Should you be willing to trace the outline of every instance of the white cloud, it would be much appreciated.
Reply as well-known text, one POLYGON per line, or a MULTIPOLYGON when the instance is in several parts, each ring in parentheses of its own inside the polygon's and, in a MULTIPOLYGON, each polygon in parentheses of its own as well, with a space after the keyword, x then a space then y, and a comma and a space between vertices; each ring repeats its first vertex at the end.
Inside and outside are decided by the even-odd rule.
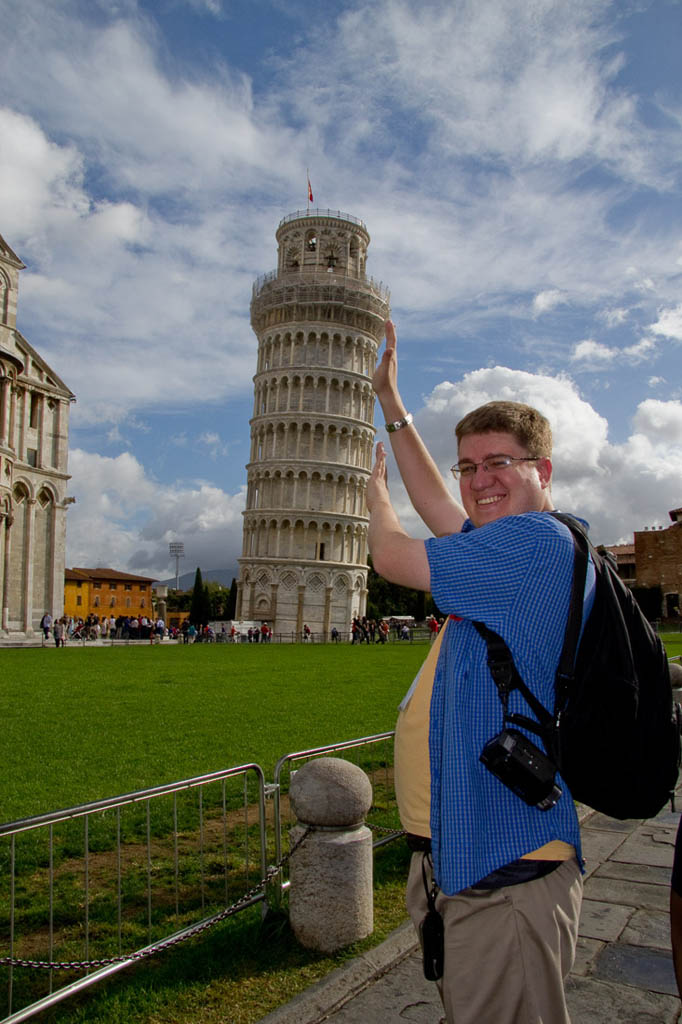
POLYGON ((68 510, 67 551, 67 566, 104 566, 165 578, 170 575, 168 544, 173 539, 184 541, 186 564, 207 569, 235 569, 241 547, 244 489, 233 496, 206 482, 161 485, 149 477, 138 460, 128 452, 111 458, 77 449, 70 452, 69 468, 72 475, 69 491, 77 500, 68 510))
MULTIPOLYGON (((682 444, 682 401, 662 401, 654 399, 648 399, 639 404, 633 423, 636 432, 647 436, 650 442, 660 444, 666 449, 672 446, 682 444)), ((682 493, 682 482, 680 488, 682 493)))
MULTIPOLYGON (((489 400, 524 401, 540 409, 551 422, 554 438, 554 498, 557 506, 585 517, 591 522, 594 539, 612 543, 653 521, 664 520, 668 509, 679 506, 682 471, 682 402, 647 399, 638 407, 630 437, 621 445, 609 442, 607 422, 580 395, 573 381, 498 367, 468 373, 457 383, 444 381, 434 389, 415 418, 423 438, 454 494, 458 491, 448 469, 456 459, 455 424, 467 411, 489 400)), ((171 574, 167 545, 172 539, 184 541, 187 567, 233 568, 240 553, 245 489, 231 495, 207 483, 162 485, 150 478, 130 452, 111 458, 76 450, 71 453, 70 468, 73 475, 69 491, 78 499, 69 511, 67 565, 105 565, 164 578, 171 574)), ((390 475, 393 499, 405 525, 416 536, 426 536, 425 528, 416 518, 393 469, 390 475)))
POLYGON ((551 310, 557 306, 567 301, 563 293, 557 289, 549 289, 539 293, 534 297, 532 307, 535 315, 540 315, 551 310))
POLYGON ((624 308, 614 308, 603 310, 599 315, 600 319, 610 328, 619 327, 627 321, 629 311, 624 308))
MULTIPOLYGON (((618 57, 603 58, 606 44, 617 53, 615 30, 594 0, 578 0, 569 10, 549 0, 532 5, 516 0, 502 6, 434 3, 419 7, 392 0, 340 7, 334 33, 310 23, 286 58, 279 58, 277 82, 270 92, 255 89, 251 77, 222 63, 191 71, 168 60, 156 22, 133 1, 96 11, 77 0, 26 0, 7 13, 7 32, 23 42, 7 53, 0 76, 8 101, 34 111, 32 119, 7 108, 1 138, 17 138, 0 163, 0 214, 5 235, 30 266, 22 278, 21 318, 30 315, 29 329, 50 338, 50 357, 80 400, 74 423, 86 422, 91 404, 121 416, 136 405, 214 400, 249 387, 254 363, 247 309, 253 277, 273 263, 272 229, 304 174, 302 153, 315 155, 313 177, 319 204, 355 209, 360 179, 374 237, 369 271, 388 278, 396 302, 415 314, 450 313, 455 306, 468 328, 496 314, 518 316, 518 293, 532 294, 535 314, 549 311, 570 295, 573 310, 621 293, 631 265, 638 280, 666 281, 669 274, 666 239, 634 230, 621 247, 608 221, 612 206, 623 199, 623 186, 575 189, 575 159, 598 163, 627 179, 636 165, 648 182, 654 153, 663 162, 664 139, 651 148, 631 97, 617 85, 618 57), (141 350, 154 372, 137 372, 141 350), (542 287, 550 271, 563 288, 542 287), (482 158, 474 173, 465 161, 482 158)), ((218 0, 193 0, 217 15, 218 0)))
POLYGON ((82 187, 84 164, 82 156, 73 144, 58 145, 50 141, 33 119, 6 107, 0 107, 0 194, 2 198, 3 234, 12 239, 25 239, 47 259, 43 233, 46 218, 60 228, 69 220, 87 214, 90 202, 82 187))
POLYGON ((601 369, 615 363, 634 365, 644 360, 654 352, 656 345, 652 339, 644 338, 629 346, 622 348, 611 347, 591 339, 586 339, 576 344, 571 355, 572 362, 582 364, 583 368, 601 369))
POLYGON ((227 456, 230 451, 230 443, 223 440, 217 432, 213 431, 206 431, 197 438, 198 443, 204 446, 212 459, 227 456))
POLYGON ((650 326, 650 330, 657 334, 659 334, 676 341, 682 341, 682 304, 678 304, 676 307, 660 310, 658 320, 650 326))
POLYGON ((606 365, 614 361, 619 356, 619 350, 615 348, 607 346, 592 339, 585 339, 576 344, 571 357, 573 362, 582 362, 587 363, 593 366, 601 366, 606 365))
MULTIPOLYGON (((436 445, 452 446, 430 422, 437 412, 486 400, 487 387, 551 402, 557 421, 557 488, 571 484, 570 499, 591 510, 593 494, 603 503, 596 521, 618 505, 637 511, 639 496, 628 492, 620 460, 646 476, 652 464, 667 482, 665 464, 650 449, 663 443, 645 406, 637 413, 639 427, 621 448, 607 442, 606 419, 582 399, 568 378, 520 373, 524 367, 599 369, 606 389, 611 372, 655 358, 654 337, 682 340, 682 308, 679 304, 679 233, 677 208, 680 138, 677 123, 649 128, 658 100, 619 74, 628 55, 619 5, 592 0, 506 0, 503 4, 361 0, 325 6, 325 18, 305 20, 306 2, 295 5, 301 28, 263 68, 256 41, 236 67, 208 56, 202 65, 163 34, 165 21, 136 0, 24 0, 3 6, 3 31, 9 40, 0 69, 0 231, 28 265, 21 278, 19 326, 78 396, 72 419, 75 429, 98 428, 119 445, 135 430, 135 459, 89 464, 101 486, 101 507, 78 462, 98 457, 73 454, 74 480, 82 500, 70 513, 69 543, 121 564, 164 563, 165 534, 175 528, 162 509, 189 509, 185 527, 196 539, 240 535, 241 526, 204 529, 192 496, 228 519, 238 498, 208 484, 156 483, 143 466, 144 416, 173 409, 179 420, 160 438, 180 455, 191 439, 222 484, 230 429, 226 397, 250 394, 257 346, 247 318, 252 281, 275 264, 274 230, 280 217, 304 203, 305 165, 310 162, 316 203, 366 218, 373 237, 368 271, 391 286, 395 311, 432 362, 447 359, 461 381, 433 389, 422 415, 436 445), (552 338, 539 338, 536 318, 561 306, 552 338), (182 412, 200 407, 205 417, 186 427, 182 412), (603 328, 618 328, 617 345, 599 341, 603 328), (629 311, 650 328, 642 339, 629 311), (493 366, 478 377, 469 370, 481 363, 493 366)), ((232 12, 217 0, 170 0, 173 14, 194 7, 193 26, 222 27, 232 12)), ((431 387, 437 376, 413 377, 412 389, 431 387)), ((193 43, 215 53, 214 39, 197 35, 193 43)), ((679 393, 671 366, 668 398, 679 393)), ((650 495, 665 506, 668 489, 650 495)), ((253 4, 254 33, 263 13, 253 4)), ((455 460, 442 449, 445 469, 455 460)))
MULTIPOLYGON (((652 522, 665 519, 668 509, 679 506, 682 470, 682 402, 644 401, 638 408, 630 437, 622 445, 609 442, 607 423, 579 393, 574 383, 567 378, 556 378, 496 367, 468 373, 458 383, 442 382, 429 394, 424 408, 415 416, 419 431, 455 495, 458 491, 448 469, 456 460, 455 424, 466 412, 490 400, 522 401, 537 407, 551 422, 554 440, 553 496, 556 506, 584 517, 590 521, 593 539, 611 544, 652 522)), ((427 536, 427 530, 414 515, 394 469, 390 472, 391 490, 404 526, 416 536, 427 536)))

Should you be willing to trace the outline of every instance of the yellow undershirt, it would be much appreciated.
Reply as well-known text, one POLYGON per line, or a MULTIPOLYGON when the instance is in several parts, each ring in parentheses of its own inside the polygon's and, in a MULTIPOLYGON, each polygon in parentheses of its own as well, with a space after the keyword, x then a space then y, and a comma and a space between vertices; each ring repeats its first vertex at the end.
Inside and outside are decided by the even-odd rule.
MULTIPOLYGON (((443 637, 449 623, 449 618, 441 629, 407 695, 401 704, 395 731, 395 747, 394 772, 396 796, 402 825, 407 832, 424 837, 430 837, 430 769, 428 753, 428 743, 431 699, 436 666, 443 637)), ((524 855, 522 859, 545 860, 568 860, 575 856, 575 848, 566 842, 556 839, 524 855)))

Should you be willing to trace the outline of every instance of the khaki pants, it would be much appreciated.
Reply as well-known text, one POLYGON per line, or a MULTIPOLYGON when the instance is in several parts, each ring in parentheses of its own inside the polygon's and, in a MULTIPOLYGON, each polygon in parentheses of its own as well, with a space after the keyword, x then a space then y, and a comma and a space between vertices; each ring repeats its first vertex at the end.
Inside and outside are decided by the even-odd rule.
MULTIPOLYGON (((582 892, 582 879, 576 859, 565 862, 548 875, 530 882, 488 891, 469 888, 452 897, 438 892, 436 906, 444 921, 445 947, 443 978, 438 984, 448 1024, 570 1024, 565 998, 563 983, 572 966, 575 954, 582 892)), ((407 887, 407 907, 416 929, 428 910, 422 875, 423 853, 413 853, 407 887)), ((426 860, 427 883, 431 883, 430 859, 426 860)))

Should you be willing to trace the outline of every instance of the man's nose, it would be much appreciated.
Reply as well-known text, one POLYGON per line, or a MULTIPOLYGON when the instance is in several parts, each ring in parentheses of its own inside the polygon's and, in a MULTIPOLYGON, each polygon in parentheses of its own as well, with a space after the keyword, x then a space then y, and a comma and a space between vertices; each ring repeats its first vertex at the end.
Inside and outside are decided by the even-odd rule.
POLYGON ((470 477, 470 486, 478 488, 482 488, 488 485, 490 480, 490 477, 494 475, 493 471, 486 469, 483 463, 479 463, 475 465, 473 476, 470 477))

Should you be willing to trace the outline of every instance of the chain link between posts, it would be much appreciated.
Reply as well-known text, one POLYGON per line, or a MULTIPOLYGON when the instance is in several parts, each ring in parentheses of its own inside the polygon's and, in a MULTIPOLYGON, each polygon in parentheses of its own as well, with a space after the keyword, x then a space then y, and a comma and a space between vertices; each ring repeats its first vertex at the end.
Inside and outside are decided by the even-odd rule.
POLYGON ((301 846, 313 829, 308 826, 288 852, 281 859, 278 864, 270 866, 265 877, 229 907, 215 914, 179 935, 168 938, 139 951, 111 957, 84 961, 53 962, 32 960, 10 957, 0 957, 0 966, 20 967, 52 971, 69 970, 86 970, 102 968, 116 964, 139 961, 146 959, 160 952, 173 947, 208 930, 236 913, 262 891, 288 862, 293 855, 301 846))
MULTIPOLYGON (((289 851, 282 857, 279 863, 270 867, 265 876, 235 903, 179 935, 161 941, 142 950, 112 957, 82 961, 55 962, 31 960, 6 956, 0 958, 0 966, 19 967, 52 971, 97 969, 122 963, 141 961, 203 933, 236 913, 264 889, 287 863, 314 829, 308 826, 289 851)), ((406 834, 403 830, 366 823, 372 831, 392 835, 398 838, 406 834)))

